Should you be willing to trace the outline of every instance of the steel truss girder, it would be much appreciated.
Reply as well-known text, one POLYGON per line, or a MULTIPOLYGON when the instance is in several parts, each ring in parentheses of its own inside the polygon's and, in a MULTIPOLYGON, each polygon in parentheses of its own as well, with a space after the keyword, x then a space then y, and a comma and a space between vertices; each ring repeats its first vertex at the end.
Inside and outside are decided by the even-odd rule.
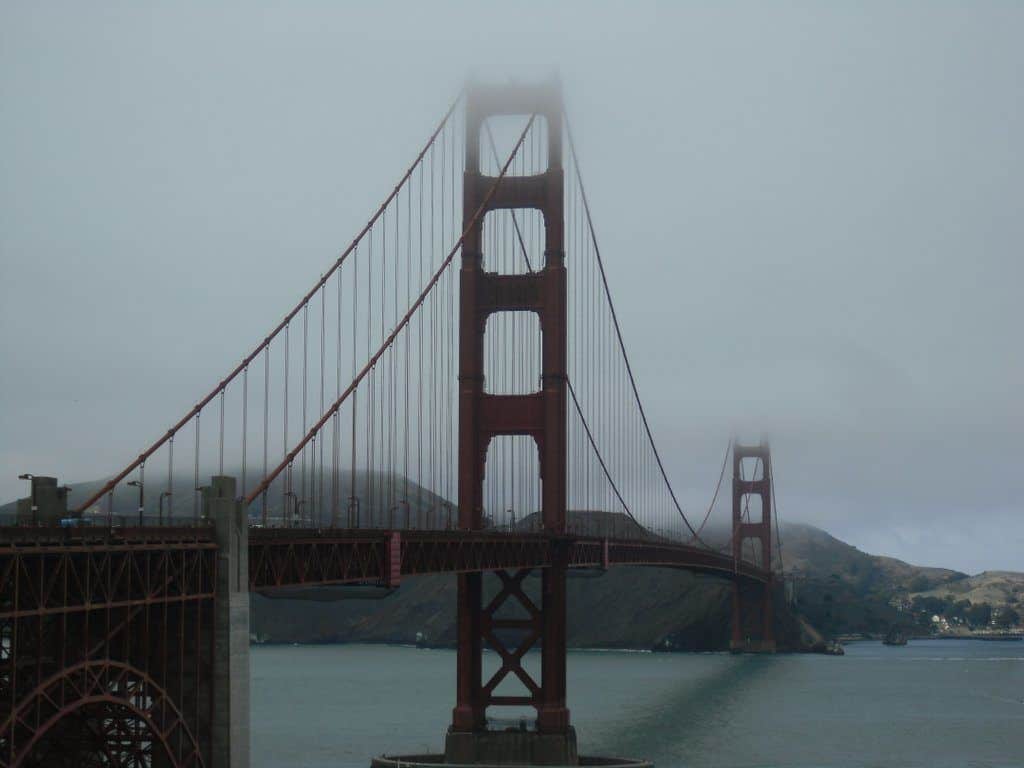
POLYGON ((116 545, 22 548, 0 547, 0 620, 53 615, 103 609, 128 608, 160 602, 185 602, 213 599, 214 584, 212 576, 217 547, 211 542, 191 543, 161 547, 116 545))
POLYGON ((589 568, 625 565, 680 568, 729 578, 765 582, 769 575, 755 565, 743 562, 736 564, 730 555, 665 540, 621 540, 585 537, 557 536, 541 533, 500 533, 488 531, 421 531, 282 529, 253 529, 250 534, 250 571, 251 589, 262 591, 279 587, 381 582, 387 581, 388 543, 396 532, 400 548, 401 577, 439 573, 471 573, 551 567, 555 543, 562 542, 568 546, 568 568, 589 568))
POLYGON ((46 766, 137 765, 202 766, 207 758, 211 738, 213 629, 217 552, 208 528, 83 530, 6 528, 0 532, 0 766, 46 766))

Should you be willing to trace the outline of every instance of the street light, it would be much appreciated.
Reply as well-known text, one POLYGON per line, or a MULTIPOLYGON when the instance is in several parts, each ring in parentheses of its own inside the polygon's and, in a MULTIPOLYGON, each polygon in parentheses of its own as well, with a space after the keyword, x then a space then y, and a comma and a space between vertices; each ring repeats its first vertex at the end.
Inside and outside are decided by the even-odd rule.
MULTIPOLYGON (((168 490, 161 492, 158 501, 158 515, 159 525, 163 527, 163 501, 165 497, 169 499, 171 498, 172 492, 168 490)), ((168 510, 169 516, 171 511, 169 506, 168 510)))
POLYGON ((32 481, 35 476, 30 473, 23 473, 18 476, 19 479, 30 481, 30 507, 32 522, 34 526, 38 525, 38 507, 36 501, 36 489, 35 485, 32 481))
POLYGON ((126 484, 131 487, 138 487, 139 491, 138 516, 138 521, 139 527, 143 527, 144 501, 144 482, 140 480, 136 481, 130 481, 126 484))
POLYGON ((291 489, 284 492, 284 498, 285 496, 282 512, 282 522, 285 527, 292 527, 293 510, 297 507, 296 495, 291 489), (292 498, 292 504, 289 508, 288 498, 292 498))

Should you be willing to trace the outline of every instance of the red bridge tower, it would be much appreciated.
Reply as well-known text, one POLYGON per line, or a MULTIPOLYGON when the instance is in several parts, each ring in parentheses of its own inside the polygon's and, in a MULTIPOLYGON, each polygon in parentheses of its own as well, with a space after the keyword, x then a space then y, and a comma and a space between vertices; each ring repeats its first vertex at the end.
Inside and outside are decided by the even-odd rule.
POLYGON ((758 543, 760 566, 770 575, 766 583, 741 583, 740 579, 733 579, 732 622, 732 634, 730 647, 734 652, 749 651, 775 652, 772 594, 773 587, 772 570, 772 480, 770 448, 766 442, 752 447, 733 443, 732 535, 733 557, 737 566, 742 560, 743 546, 749 539, 758 543), (755 496, 760 500, 761 520, 748 519, 750 500, 755 496), (750 477, 743 477, 743 461, 746 457, 756 459, 750 477))
POLYGON ((488 446, 495 436, 522 435, 533 437, 539 454, 543 529, 550 537, 553 565, 542 570, 542 599, 539 607, 524 594, 523 583, 528 571, 499 572, 503 590, 485 606, 480 572, 458 576, 458 648, 457 701, 445 749, 448 762, 483 762, 494 756, 518 755, 524 763, 570 765, 576 762, 576 743, 566 704, 566 573, 569 545, 566 535, 567 419, 567 292, 563 228, 562 107, 560 87, 553 84, 538 87, 510 86, 470 87, 466 104, 466 153, 463 206, 464 226, 470 226, 462 247, 460 282, 459 451, 459 527, 467 531, 483 527, 483 484, 488 446), (483 218, 472 220, 495 180, 480 173, 480 132, 487 118, 502 115, 535 115, 546 119, 548 167, 534 176, 506 176, 487 204, 486 212, 503 209, 536 209, 544 216, 545 244, 543 269, 525 274, 506 275, 483 271, 483 218), (528 395, 498 395, 484 392, 484 334, 489 315, 506 311, 536 312, 542 333, 541 390, 528 395), (486 709, 491 705, 534 706, 537 733, 487 732, 486 709), (541 680, 535 681, 520 665, 525 652, 539 641, 542 649, 541 680), (510 673, 522 681, 528 696, 496 696, 493 689, 510 673), (482 678, 482 651, 485 643, 498 653, 502 666, 488 681, 482 678), (512 599, 528 613, 527 619, 499 619, 495 612, 512 599), (524 632, 524 639, 512 649, 499 638, 502 630, 524 632))

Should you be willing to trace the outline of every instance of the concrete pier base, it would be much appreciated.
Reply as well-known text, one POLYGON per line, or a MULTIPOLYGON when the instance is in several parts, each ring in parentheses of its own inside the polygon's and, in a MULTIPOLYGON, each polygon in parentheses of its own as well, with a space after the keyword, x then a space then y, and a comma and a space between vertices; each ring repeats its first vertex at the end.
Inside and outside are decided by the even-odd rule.
MULTIPOLYGON (((384 756, 372 759, 370 768, 511 768, 508 763, 490 763, 458 764, 447 762, 444 755, 438 754, 416 754, 418 755, 384 756)), ((654 768, 654 764, 648 761, 613 757, 591 756, 584 755, 579 757, 578 766, 600 766, 604 768, 654 768)), ((531 768, 528 766, 519 766, 516 768, 531 768)))
POLYGON ((466 764, 548 766, 575 766, 579 764, 575 729, 570 727, 566 732, 553 734, 516 730, 465 732, 450 729, 446 737, 445 752, 445 763, 466 764))
POLYGON ((734 654, 750 653, 757 654, 776 654, 776 645, 774 641, 754 641, 741 644, 730 643, 730 652, 734 654))
POLYGON ((213 477, 209 487, 204 490, 204 505, 213 523, 218 550, 213 665, 214 691, 211 755, 212 768, 250 768, 250 702, 248 532, 245 510, 241 502, 235 499, 235 480, 229 477, 213 477))

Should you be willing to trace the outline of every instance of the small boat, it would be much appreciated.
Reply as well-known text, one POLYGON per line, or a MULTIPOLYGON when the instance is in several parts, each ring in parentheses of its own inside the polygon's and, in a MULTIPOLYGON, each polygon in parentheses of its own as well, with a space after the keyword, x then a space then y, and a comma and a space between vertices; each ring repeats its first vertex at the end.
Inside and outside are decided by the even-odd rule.
POLYGON ((886 645, 897 646, 902 646, 906 645, 908 641, 906 635, 900 627, 894 625, 889 630, 882 642, 886 645))

